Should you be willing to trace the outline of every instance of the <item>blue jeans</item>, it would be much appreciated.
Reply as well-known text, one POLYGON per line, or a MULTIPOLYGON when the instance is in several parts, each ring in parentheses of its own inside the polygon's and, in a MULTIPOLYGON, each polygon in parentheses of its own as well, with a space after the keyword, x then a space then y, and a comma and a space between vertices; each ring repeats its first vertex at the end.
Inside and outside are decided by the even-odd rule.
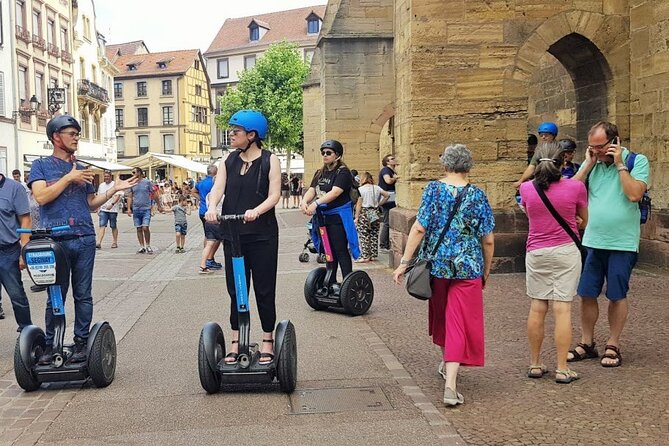
POLYGON ((0 250, 0 283, 5 289, 11 301, 16 321, 20 330, 26 326, 32 324, 29 303, 23 286, 19 264, 19 258, 21 250, 19 243, 8 249, 0 250))
MULTIPOLYGON (((93 313, 92 280, 96 250, 95 246, 96 240, 94 235, 90 235, 71 240, 59 241, 59 243, 64 249, 69 261, 71 279, 75 309, 74 335, 84 339, 88 338, 93 313)), ((45 313, 46 335, 46 345, 52 345, 54 334, 54 317, 50 299, 47 299, 47 305, 45 313)), ((62 288, 63 301, 65 301, 69 286, 69 281, 62 288)))

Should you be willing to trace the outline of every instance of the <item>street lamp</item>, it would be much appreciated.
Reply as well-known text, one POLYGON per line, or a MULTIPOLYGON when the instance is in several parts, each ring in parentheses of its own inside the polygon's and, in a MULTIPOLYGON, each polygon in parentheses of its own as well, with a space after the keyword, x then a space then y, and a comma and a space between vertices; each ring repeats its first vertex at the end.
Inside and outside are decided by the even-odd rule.
POLYGON ((19 115, 32 115, 36 113, 39 107, 40 103, 36 96, 37 95, 32 95, 29 101, 30 108, 26 109, 22 109, 19 106, 19 110, 11 112, 15 120, 19 115))

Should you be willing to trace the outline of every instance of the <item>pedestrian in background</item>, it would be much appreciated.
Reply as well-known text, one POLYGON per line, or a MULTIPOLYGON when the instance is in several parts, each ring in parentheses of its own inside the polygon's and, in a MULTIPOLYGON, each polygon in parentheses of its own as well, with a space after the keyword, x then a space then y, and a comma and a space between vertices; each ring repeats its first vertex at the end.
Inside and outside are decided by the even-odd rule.
MULTIPOLYGON (((537 129, 539 136, 540 143, 547 142, 553 142, 556 138, 559 130, 557 124, 553 122, 542 122, 537 129)), ((529 163, 519 179, 513 183, 515 188, 518 189, 522 183, 532 178, 534 174, 534 171, 538 162, 536 151, 529 161, 529 163)), ((530 139, 528 136, 528 149, 529 149, 530 139)), ((528 151, 528 157, 529 155, 529 150, 528 151)))
POLYGON ((551 302, 556 325, 554 331, 557 367, 555 371, 555 380, 559 383, 570 383, 579 378, 578 374, 567 367, 567 356, 572 337, 571 314, 571 304, 575 295, 581 271, 581 257, 579 248, 570 235, 553 216, 542 200, 536 188, 541 190, 555 210, 572 231, 574 237, 578 237, 577 218, 585 228, 588 219, 586 190, 583 183, 563 178, 560 169, 564 161, 564 152, 560 143, 541 143, 537 151, 538 162, 534 174, 534 180, 520 185, 521 204, 525 209, 529 223, 526 260, 526 291, 531 300, 527 326, 530 349, 530 364, 527 374, 528 378, 540 378, 548 371, 540 358, 544 332, 544 321, 551 302))
POLYGON ((301 183, 300 179, 297 175, 293 175, 290 181, 290 194, 292 198, 292 203, 291 208, 298 208, 301 195, 301 183))
MULTIPOLYGON (((108 223, 112 231, 113 241, 110 248, 118 248, 118 235, 117 220, 118 214, 122 209, 122 204, 121 199, 124 192, 118 191, 112 195, 110 199, 103 204, 98 211, 99 221, 98 232, 96 244, 96 249, 100 249, 106 230, 108 223)), ((104 181, 98 187, 97 196, 106 195, 115 185, 111 171, 105 171, 103 175, 104 181)))
POLYGON ((364 172, 361 179, 362 182, 358 189, 360 196, 356 203, 355 220, 359 238, 361 255, 355 263, 363 263, 375 260, 378 256, 378 244, 379 230, 382 219, 382 213, 381 206, 389 199, 390 194, 374 184, 373 176, 368 172, 364 172))
POLYGON ((171 208, 174 215, 175 223, 174 221, 175 228, 176 246, 175 253, 184 253, 186 249, 184 249, 187 232, 187 216, 191 215, 191 209, 187 199, 185 196, 180 196, 178 202, 176 200, 171 208))
POLYGON ((282 172, 281 177, 281 187, 282 209, 289 207, 290 203, 290 182, 287 174, 282 172))
POLYGON ((483 290, 489 276, 494 249, 494 217, 485 193, 477 187, 469 184, 468 174, 473 165, 472 155, 465 145, 455 144, 447 147, 440 159, 446 175, 438 181, 431 181, 425 188, 415 222, 411 228, 400 264, 393 274, 395 282, 399 283, 414 255, 421 259, 431 260, 432 296, 429 300, 429 333, 432 337, 432 342, 442 348, 442 360, 437 370, 445 379, 443 402, 450 407, 464 403, 464 397, 457 389, 457 377, 460 366, 483 366, 485 353, 483 306, 483 290), (446 230, 440 245, 441 234, 446 230), (436 255, 430 255, 436 248, 436 255), (459 209, 454 205, 459 201, 459 209))
POLYGON ((215 260, 215 255, 220 246, 221 237, 218 223, 210 223, 206 221, 205 215, 209 206, 218 209, 219 203, 208 204, 209 195, 214 185, 215 179, 218 169, 216 165, 210 164, 207 168, 207 175, 196 184, 194 188, 199 197, 199 218, 203 226, 204 236, 204 241, 199 272, 203 274, 211 273, 214 270, 219 270, 223 268, 223 265, 215 260))
MULTIPOLYGON (((0 172, 0 289, 4 287, 11 302, 19 332, 26 326, 32 324, 29 303, 23 285, 20 271, 26 267, 21 254, 21 249, 29 240, 31 234, 18 234, 16 229, 21 228, 30 229, 32 225, 28 197, 22 184, 6 177, 0 172)), ((0 319, 4 319, 5 315, 0 302, 0 319)))
POLYGON ((574 155, 576 148, 576 142, 572 139, 566 138, 559 141, 559 144, 563 152, 563 163, 561 167, 561 173, 564 178, 572 178, 578 171, 581 166, 577 163, 573 162, 574 155))
POLYGON ((390 249, 389 230, 389 211, 396 206, 395 201, 395 193, 396 183, 399 179, 399 175, 395 171, 395 169, 398 164, 395 157, 389 154, 382 158, 382 168, 379 173, 379 178, 378 185, 384 190, 390 194, 389 198, 382 207, 383 213, 383 219, 380 234, 380 248, 386 250, 390 249))
POLYGON ((136 183, 128 192, 128 215, 133 217, 133 222, 135 227, 140 248, 137 252, 139 254, 153 254, 153 249, 150 245, 151 238, 150 225, 153 209, 156 186, 154 190, 154 185, 149 179, 145 178, 142 168, 135 167, 132 172, 136 183))

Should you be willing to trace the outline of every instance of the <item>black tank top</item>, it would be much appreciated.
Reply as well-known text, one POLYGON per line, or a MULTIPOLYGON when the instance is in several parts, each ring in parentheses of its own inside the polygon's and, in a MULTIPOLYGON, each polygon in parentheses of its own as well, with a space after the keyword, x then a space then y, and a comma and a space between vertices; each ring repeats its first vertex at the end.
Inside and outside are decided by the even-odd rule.
MULTIPOLYGON (((241 158, 239 150, 231 153, 225 161, 227 177, 225 191, 225 196, 222 207, 222 214, 243 214, 249 209, 253 209, 267 199, 269 191, 269 169, 271 152, 262 149, 261 156, 254 160, 244 175, 240 174, 244 162, 241 158)), ((243 236, 252 236, 255 240, 267 239, 278 236, 278 225, 273 207, 254 221, 238 225, 239 234, 243 236)), ((230 234, 226 234, 226 225, 223 225, 223 234, 226 239, 230 240, 230 234)))

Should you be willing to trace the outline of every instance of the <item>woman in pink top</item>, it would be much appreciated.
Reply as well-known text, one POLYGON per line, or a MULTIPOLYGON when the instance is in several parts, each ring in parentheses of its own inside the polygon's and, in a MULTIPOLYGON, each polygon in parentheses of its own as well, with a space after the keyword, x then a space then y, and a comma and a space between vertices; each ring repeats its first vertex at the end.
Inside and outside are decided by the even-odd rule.
POLYGON ((531 360, 527 375, 531 378, 540 378, 548 371, 540 360, 541 347, 544 336, 544 321, 551 300, 555 319, 555 341, 557 353, 557 365, 554 379, 559 383, 570 383, 578 378, 578 374, 567 367, 567 355, 571 339, 571 303, 575 295, 581 271, 581 260, 580 251, 570 236, 558 223, 544 204, 535 188, 534 183, 543 191, 554 208, 567 223, 574 233, 578 234, 578 226, 585 227, 587 220, 587 193, 583 182, 563 178, 560 171, 563 161, 563 153, 557 142, 541 143, 537 150, 538 161, 534 181, 523 183, 520 188, 521 204, 525 210, 529 221, 526 261, 526 281, 527 295, 532 299, 528 319, 528 332, 531 360))

